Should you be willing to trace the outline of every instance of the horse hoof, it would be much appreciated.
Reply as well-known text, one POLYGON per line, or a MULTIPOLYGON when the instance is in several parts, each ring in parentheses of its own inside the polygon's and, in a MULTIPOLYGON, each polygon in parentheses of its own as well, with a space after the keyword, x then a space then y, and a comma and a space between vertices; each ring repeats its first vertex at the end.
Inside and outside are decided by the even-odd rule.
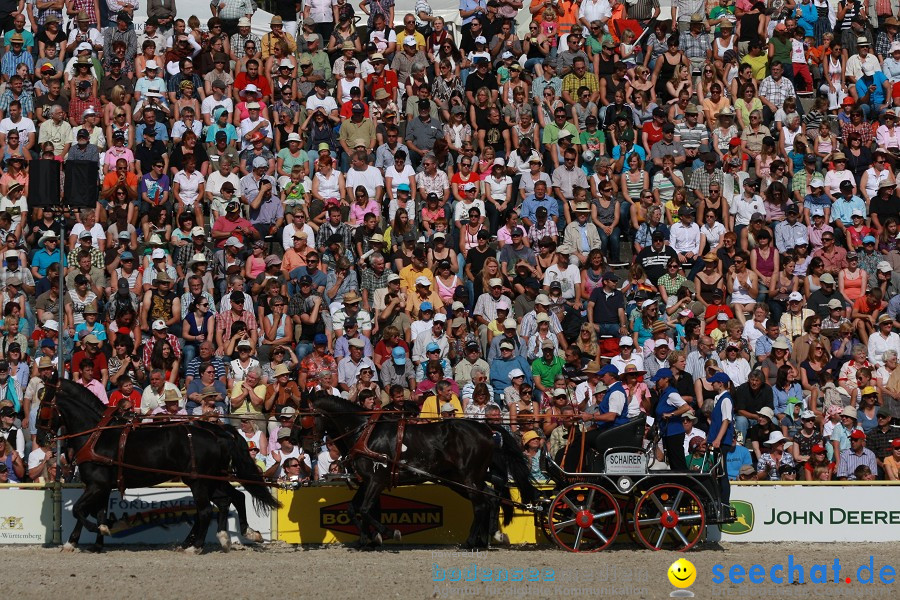
POLYGON ((107 525, 103 524, 98 526, 98 534, 104 536, 110 536, 111 534, 109 527, 107 525))
POLYGON ((198 555, 202 553, 202 548, 199 548, 194 546, 190 546, 186 548, 184 548, 184 552, 187 554, 192 555, 198 555))
POLYGON ((502 532, 498 531, 493 536, 494 541, 498 544, 503 545, 510 545, 510 540, 508 535, 502 532))
POLYGON ((373 545, 376 546, 382 546, 383 544, 383 539, 381 534, 377 533, 373 539, 373 545))
POLYGON ((231 547, 231 542, 230 537, 227 531, 221 531, 217 532, 216 536, 224 552, 230 551, 231 547))
POLYGON ((262 535, 257 531, 251 528, 247 528, 244 533, 244 537, 249 541, 257 543, 261 543, 264 541, 262 535))
POLYGON ((66 553, 71 553, 75 552, 76 548, 74 544, 66 542, 62 547, 60 551, 66 553))
POLYGON ((398 530, 394 530, 393 533, 393 540, 397 542, 400 542, 402 538, 402 533, 398 530))
POLYGON ((86 550, 91 553, 98 554, 103 552, 105 548, 101 545, 97 544, 94 544, 87 547, 86 550))

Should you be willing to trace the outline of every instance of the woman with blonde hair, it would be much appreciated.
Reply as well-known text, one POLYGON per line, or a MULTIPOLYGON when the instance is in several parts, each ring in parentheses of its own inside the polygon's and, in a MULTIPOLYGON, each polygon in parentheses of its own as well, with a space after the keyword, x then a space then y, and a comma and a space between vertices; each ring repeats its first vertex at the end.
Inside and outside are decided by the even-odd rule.
POLYGON ((600 349, 596 332, 590 323, 586 322, 582 324, 577 340, 575 344, 579 351, 582 357, 588 360, 599 360, 600 349))

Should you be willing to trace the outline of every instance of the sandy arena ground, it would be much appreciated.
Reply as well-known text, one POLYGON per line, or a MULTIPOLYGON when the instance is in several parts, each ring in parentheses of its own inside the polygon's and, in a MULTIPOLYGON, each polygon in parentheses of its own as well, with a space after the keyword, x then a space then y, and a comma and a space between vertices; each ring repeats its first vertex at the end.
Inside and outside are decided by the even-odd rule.
POLYGON ((3 547, 4 590, 10 598, 125 598, 205 598, 252 599, 305 597, 339 599, 498 597, 505 598, 590 598, 653 599, 666 598, 674 590, 665 573, 673 561, 684 556, 694 564, 699 575, 691 588, 697 598, 727 598, 731 600, 775 600, 849 598, 856 600, 900 598, 900 581, 891 585, 857 583, 857 568, 874 557, 876 583, 880 567, 890 565, 900 573, 900 544, 735 544, 707 547, 681 555, 657 553, 625 547, 588 555, 576 555, 553 549, 525 550, 494 550, 475 554, 458 552, 453 547, 401 548, 362 552, 342 547, 304 549, 276 543, 254 548, 238 548, 226 555, 210 545, 202 556, 185 555, 169 549, 107 549, 104 554, 62 554, 58 549, 34 547, 3 547), (714 564, 722 564, 726 576, 732 565, 762 563, 768 574, 770 565, 786 561, 789 554, 808 571, 816 563, 827 565, 828 583, 793 585, 711 583, 714 564), (464 574, 474 564, 480 569, 537 569, 545 579, 553 569, 553 581, 540 583, 482 583, 448 582, 445 578, 464 574), (835 558, 841 562, 841 580, 850 575, 853 583, 833 583, 835 558), (444 583, 433 581, 444 573, 444 583))

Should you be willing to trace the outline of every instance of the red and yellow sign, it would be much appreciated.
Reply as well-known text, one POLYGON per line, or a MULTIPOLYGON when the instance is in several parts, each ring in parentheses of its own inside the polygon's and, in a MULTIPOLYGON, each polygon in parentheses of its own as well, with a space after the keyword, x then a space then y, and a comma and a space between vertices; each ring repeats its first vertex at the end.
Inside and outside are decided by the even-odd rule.
MULTIPOLYGON (((381 522, 390 528, 399 530, 403 535, 401 543, 438 544, 460 544, 466 541, 472 521, 472 509, 469 501, 445 487, 437 485, 401 486, 381 495, 381 522)), ((350 543, 356 541, 358 532, 347 511, 348 505, 356 491, 343 486, 317 486, 288 490, 278 490, 278 498, 283 506, 277 513, 277 539, 292 544, 350 543)), ((517 509, 513 520, 509 526, 501 528, 513 544, 548 543, 536 526, 532 514, 517 509)))

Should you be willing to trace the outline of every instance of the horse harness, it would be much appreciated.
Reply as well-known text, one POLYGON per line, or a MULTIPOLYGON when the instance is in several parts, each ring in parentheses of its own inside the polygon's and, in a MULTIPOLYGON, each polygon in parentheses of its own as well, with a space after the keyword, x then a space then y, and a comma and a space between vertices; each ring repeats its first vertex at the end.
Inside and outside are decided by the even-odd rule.
MULTIPOLYGON (((122 424, 111 424, 112 420, 119 414, 118 406, 108 406, 96 427, 89 431, 90 436, 86 443, 76 452, 74 459, 75 463, 94 462, 109 466, 117 466, 117 487, 123 496, 125 491, 124 472, 126 468, 166 474, 174 474, 191 478, 198 478, 193 440, 193 435, 188 422, 154 422, 147 425, 133 419, 128 419, 122 424), (184 428, 188 442, 190 461, 190 473, 176 473, 163 470, 146 468, 124 463, 124 453, 129 436, 138 427, 148 427, 159 428, 176 426, 184 428), (103 432, 112 429, 119 430, 116 459, 98 453, 95 448, 98 441, 103 432)), ((89 433, 86 431, 75 434, 79 436, 89 433)))
POLYGON ((369 448, 368 441, 383 412, 377 411, 372 413, 368 421, 363 427, 362 433, 348 453, 347 462, 356 457, 361 456, 390 467, 390 475, 388 485, 388 489, 396 487, 402 462, 401 455, 405 447, 403 443, 407 419, 401 417, 397 422, 397 430, 394 455, 392 459, 385 454, 375 452, 369 448))

